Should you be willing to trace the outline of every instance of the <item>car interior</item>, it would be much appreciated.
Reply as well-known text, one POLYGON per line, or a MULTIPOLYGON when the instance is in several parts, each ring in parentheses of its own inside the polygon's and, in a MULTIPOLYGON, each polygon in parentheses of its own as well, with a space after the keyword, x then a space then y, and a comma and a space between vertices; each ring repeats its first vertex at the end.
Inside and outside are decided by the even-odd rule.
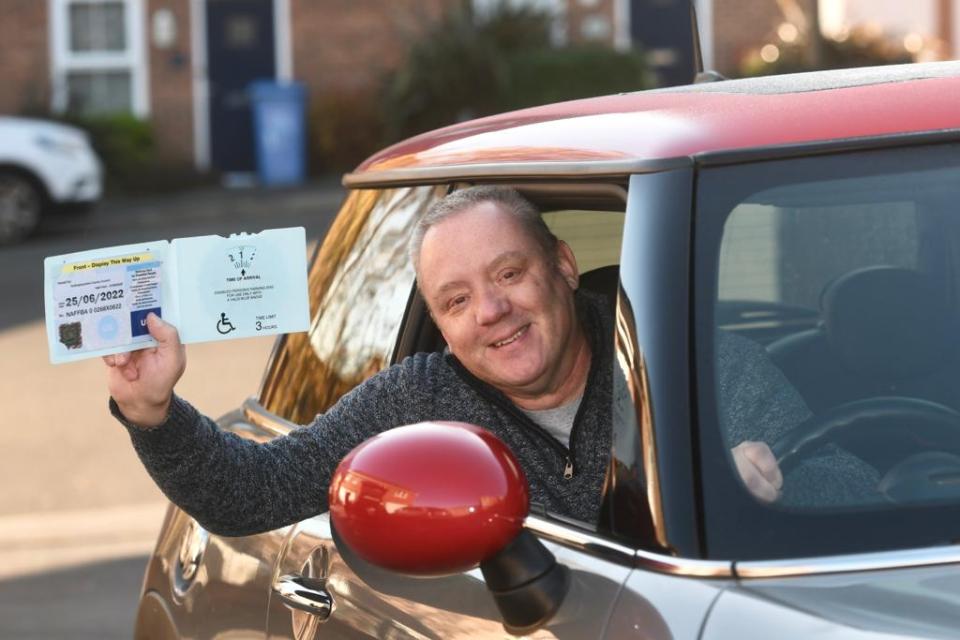
POLYGON ((958 497, 957 481, 960 477, 960 346, 957 330, 960 228, 952 216, 953 188, 941 171, 835 179, 777 187, 751 196, 734 208, 725 224, 715 317, 718 329, 735 332, 765 346, 769 356, 803 398, 813 414, 832 426, 818 436, 824 442, 836 442, 873 466, 883 475, 902 473, 901 467, 938 465, 943 481, 938 484, 927 477, 906 490, 902 481, 886 497, 895 501, 958 497), (928 464, 916 462, 921 455, 928 464))
MULTIPOLYGON (((626 191, 622 186, 609 184, 564 185, 556 184, 510 184, 540 209, 549 228, 562 240, 568 242, 573 250, 580 269, 580 287, 603 294, 615 305, 619 271, 618 267, 626 198, 626 191)), ((418 288, 414 287, 411 292, 405 315, 406 321, 400 331, 394 358, 396 363, 413 353, 441 351, 447 346, 431 318, 418 288)))

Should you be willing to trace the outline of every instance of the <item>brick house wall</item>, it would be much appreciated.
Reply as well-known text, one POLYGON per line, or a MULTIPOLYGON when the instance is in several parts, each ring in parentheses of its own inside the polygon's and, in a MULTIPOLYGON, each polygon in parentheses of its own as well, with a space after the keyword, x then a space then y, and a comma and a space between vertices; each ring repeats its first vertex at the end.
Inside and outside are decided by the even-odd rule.
POLYGON ((714 65, 717 71, 726 75, 735 76, 741 59, 749 49, 756 47, 785 19, 778 5, 774 0, 715 0, 713 9, 714 57, 714 65))
POLYGON ((569 41, 574 44, 595 43, 613 46, 615 41, 614 0, 595 0, 591 2, 584 2, 580 0, 568 0, 566 7, 567 32, 569 41))
POLYGON ((189 0, 148 0, 146 16, 152 16, 159 8, 172 11, 177 27, 175 40, 169 47, 158 48, 148 33, 149 87, 151 107, 150 118, 162 160, 175 164, 192 165, 194 156, 193 91, 191 64, 192 60, 190 11, 189 0))
MULTIPOLYGON (((293 78, 307 85, 311 110, 326 109, 321 116, 354 117, 356 111, 377 109, 376 96, 385 75, 402 65, 409 46, 446 12, 460 5, 452 0, 289 0, 290 19, 289 26, 293 78)), ((147 93, 147 112, 153 128, 162 160, 171 165, 193 166, 195 154, 194 91, 192 37, 191 0, 143 0, 143 11, 147 93), (176 25, 176 39, 168 46, 160 48, 152 39, 151 22, 156 10, 170 10, 176 25)), ((49 113, 52 99, 49 3, 45 0, 0 0, 0 114, 49 113)), ((571 41, 584 41, 584 24, 597 17, 612 17, 614 0, 566 0, 567 31, 571 41)), ((369 139, 366 146, 380 147, 379 140, 369 139)), ((609 40, 613 38, 612 18, 609 40)))
POLYGON ((446 12, 457 5, 449 0, 324 0, 291 0, 290 13, 293 77, 306 85, 308 92, 308 152, 312 169, 340 171, 349 169, 383 144, 377 96, 385 77, 403 64, 409 47, 446 12))
MULTIPOLYGON (((290 30, 294 78, 308 85, 311 103, 326 96, 346 95, 348 100, 370 100, 384 75, 401 64, 411 42, 453 4, 446 0, 394 0, 386 4, 380 0, 290 0, 290 30)), ((145 0, 144 6, 149 114, 162 159, 174 164, 192 165, 194 158, 194 105, 190 0, 145 0), (176 40, 168 47, 160 48, 153 42, 150 32, 150 18, 161 8, 172 12, 176 25, 176 40)), ((51 102, 50 18, 45 0, 1 0, 0 12, 0 114, 48 113, 51 102)))
POLYGON ((50 76, 48 22, 47 3, 39 0, 1 0, 0 5, 0 63, 2 67, 2 84, 0 88, 0 114, 35 113, 45 111, 50 101, 50 76))
POLYGON ((408 47, 429 25, 440 17, 449 3, 442 0, 393 0, 387 3, 377 0, 291 0, 291 27, 294 76, 307 84, 313 96, 333 91, 360 92, 375 88, 385 73, 399 66, 408 47))

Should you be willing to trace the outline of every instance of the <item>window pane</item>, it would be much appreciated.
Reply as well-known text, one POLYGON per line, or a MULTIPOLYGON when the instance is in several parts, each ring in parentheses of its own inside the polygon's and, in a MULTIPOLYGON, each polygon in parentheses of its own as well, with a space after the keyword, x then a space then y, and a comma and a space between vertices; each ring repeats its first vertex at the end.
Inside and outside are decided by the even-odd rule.
POLYGON ((605 266, 619 263, 620 250, 624 221, 624 211, 614 211, 609 212, 593 211, 564 210, 543 213, 542 217, 552 232, 570 245, 577 260, 578 267, 581 273, 605 266))
POLYGON ((445 193, 445 186, 406 188, 380 191, 366 190, 352 192, 326 238, 310 269, 308 284, 313 319, 309 333, 288 334, 265 379, 261 402, 267 410, 295 423, 305 424, 334 404, 343 394, 390 363, 403 315, 414 281, 414 272, 407 256, 407 243, 417 216, 445 193))
MULTIPOLYGON (((952 251, 944 218, 949 212, 923 187, 934 174, 946 184, 956 184, 957 172, 938 170, 808 181, 771 188, 752 194, 731 209, 721 240, 717 307, 722 308, 732 301, 755 312, 733 325, 726 323, 724 314, 718 314, 720 335, 716 351, 721 419, 730 448, 744 441, 762 441, 771 444, 813 413, 820 414, 856 401, 894 397, 954 404, 953 391, 931 382, 929 376, 953 376, 942 355, 953 350, 952 311, 947 304, 953 279, 940 256, 952 251), (760 370, 768 377, 754 381, 754 387, 769 387, 773 395, 744 399, 738 385, 725 379, 726 360, 753 363, 750 371, 738 369, 738 384, 760 370), (778 399, 790 404, 794 423, 770 424, 768 412, 778 399), (756 345, 734 339, 737 334, 756 345), (757 343, 767 344, 767 356, 757 343)), ((814 464, 850 465, 852 490, 842 486, 796 488, 786 483, 781 505, 825 506, 881 501, 883 491, 866 479, 889 471, 896 456, 875 438, 868 449, 844 442, 859 453, 860 461, 841 453, 837 441, 799 467, 798 472, 814 464)))
POLYGON ((70 41, 70 50, 76 52, 124 51, 126 46, 125 19, 124 21, 125 7, 124 2, 101 2, 95 3, 72 4, 69 9, 70 41))
POLYGON ((955 145, 928 146, 720 167, 702 172, 698 202, 698 367, 702 386, 701 433, 714 449, 704 458, 712 519, 729 521, 712 529, 714 547, 775 557, 791 546, 797 556, 862 549, 868 537, 876 549, 939 539, 938 527, 960 512, 960 275, 960 218, 957 214, 960 178, 955 145), (758 530, 726 536, 730 521, 760 521, 758 530), (902 525, 891 513, 910 510, 902 525), (783 486, 769 464, 775 457, 783 486), (763 459, 767 476, 755 473, 763 459), (811 540, 828 531, 823 542, 811 540))
POLYGON ((67 111, 86 114, 101 113, 129 112, 132 110, 131 75, 129 71, 91 71, 67 73, 68 100, 67 111))
POLYGON ((897 203, 843 204, 832 206, 802 207, 782 207, 744 203, 735 208, 726 222, 720 264, 719 298, 776 302, 816 309, 825 286, 834 279, 857 268, 883 264, 915 269, 918 238, 917 220, 914 202, 897 203))

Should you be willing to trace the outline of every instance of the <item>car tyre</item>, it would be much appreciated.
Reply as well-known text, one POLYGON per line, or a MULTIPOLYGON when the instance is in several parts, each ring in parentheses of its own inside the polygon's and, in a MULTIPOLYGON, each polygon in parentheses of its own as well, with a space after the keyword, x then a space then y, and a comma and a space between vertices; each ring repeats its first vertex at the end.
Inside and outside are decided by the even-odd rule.
POLYGON ((38 226, 43 208, 44 200, 41 190, 28 178, 20 174, 9 172, 0 172, 0 245, 11 244, 21 240, 30 235, 38 226))

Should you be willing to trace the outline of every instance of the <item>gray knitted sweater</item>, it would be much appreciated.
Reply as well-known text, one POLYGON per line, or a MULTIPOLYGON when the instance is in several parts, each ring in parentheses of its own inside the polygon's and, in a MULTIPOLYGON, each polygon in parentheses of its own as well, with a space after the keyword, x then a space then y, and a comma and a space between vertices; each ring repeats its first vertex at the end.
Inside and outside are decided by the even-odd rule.
POLYGON ((463 421, 483 426, 502 439, 517 457, 527 477, 532 501, 540 504, 548 511, 591 523, 597 521, 603 483, 611 449, 612 317, 603 299, 594 294, 577 293, 578 312, 592 341, 592 361, 584 398, 576 416, 568 449, 524 414, 500 392, 475 378, 450 354, 424 353, 413 355, 362 383, 309 425, 266 443, 254 443, 222 430, 180 397, 175 397, 166 423, 145 431, 128 423, 111 400, 111 411, 127 427, 136 450, 150 475, 169 499, 211 531, 223 535, 247 535, 288 525, 327 510, 327 489, 337 464, 350 450, 373 435, 393 427, 430 420, 463 421), (565 478, 568 459, 573 465, 573 476, 565 478))

